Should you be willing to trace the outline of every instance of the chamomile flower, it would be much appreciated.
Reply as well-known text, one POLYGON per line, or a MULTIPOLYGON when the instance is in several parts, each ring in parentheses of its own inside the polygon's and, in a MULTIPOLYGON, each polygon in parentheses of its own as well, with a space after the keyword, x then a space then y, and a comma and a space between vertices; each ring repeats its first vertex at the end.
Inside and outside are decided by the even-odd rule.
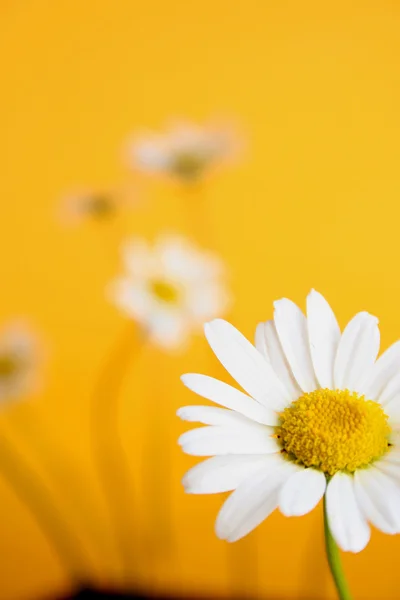
POLYGON ((184 451, 193 456, 213 456, 191 469, 184 477, 186 492, 202 494, 234 491, 223 504, 216 522, 216 532, 219 537, 233 542, 248 534, 277 508, 286 516, 301 516, 312 510, 325 494, 327 520, 334 539, 344 551, 360 552, 370 540, 370 523, 385 533, 400 533, 400 449, 398 433, 400 428, 400 342, 395 343, 377 359, 380 340, 378 320, 366 312, 360 312, 350 321, 342 333, 332 310, 324 298, 314 290, 307 297, 307 318, 291 300, 283 299, 275 303, 274 319, 257 326, 255 347, 229 323, 219 319, 206 324, 205 331, 208 342, 221 363, 247 394, 225 383, 204 375, 188 374, 182 378, 186 386, 201 396, 224 407, 190 406, 179 409, 178 414, 182 419, 207 425, 182 434, 179 441, 184 451))
POLYGON ((219 126, 207 126, 201 127, 196 124, 178 124, 169 128, 164 134, 148 133, 136 138, 128 146, 128 160, 131 165, 139 170, 156 175, 166 175, 183 182, 192 182, 201 179, 205 174, 230 158, 235 154, 237 144, 230 128, 219 126))
POLYGON ((36 387, 38 379, 38 367, 39 355, 37 342, 30 331, 20 323, 14 323, 4 326, 0 332, 0 403, 20 398, 26 394, 31 393, 36 387))
POLYGON ((126 189, 115 188, 108 190, 83 189, 67 195, 61 202, 61 217, 64 222, 71 224, 76 224, 87 219, 95 221, 108 221, 112 219, 122 211, 132 209, 137 203, 137 199, 134 191, 126 189))
POLYGON ((182 237, 163 236, 152 245, 140 238, 134 239, 123 246, 123 259, 126 273, 115 281, 111 289, 112 299, 126 315, 138 322, 151 341, 160 346, 169 349, 181 346, 186 342, 191 331, 200 327, 204 320, 226 310, 229 299, 225 283, 224 267, 220 259, 208 252, 199 249, 182 237))

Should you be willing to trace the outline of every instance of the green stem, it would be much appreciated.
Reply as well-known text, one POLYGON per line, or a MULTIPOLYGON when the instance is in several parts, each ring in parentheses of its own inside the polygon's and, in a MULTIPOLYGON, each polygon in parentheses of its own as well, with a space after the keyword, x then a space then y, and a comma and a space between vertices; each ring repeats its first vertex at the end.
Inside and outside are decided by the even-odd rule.
POLYGON ((325 549, 332 576, 337 590, 338 596, 340 600, 352 600, 351 594, 342 566, 339 549, 334 539, 330 530, 327 513, 326 498, 326 494, 323 499, 324 517, 325 549))
POLYGON ((58 556, 61 566, 65 568, 71 579, 72 584, 79 585, 86 582, 86 574, 83 567, 86 557, 81 546, 81 541, 69 527, 64 515, 59 511, 57 502, 52 496, 51 491, 39 475, 32 467, 18 447, 9 442, 2 433, 0 437, 0 468, 1 474, 19 499, 30 512, 58 556))
POLYGON ((135 348, 138 354, 143 347, 145 341, 139 337, 140 333, 134 324, 128 322, 128 326, 122 338, 116 345, 106 360, 95 387, 92 404, 92 441, 101 483, 115 530, 116 540, 120 549, 124 572, 124 584, 128 586, 134 582, 135 576, 134 570, 138 568, 137 553, 138 523, 136 514, 137 506, 137 499, 131 475, 130 462, 126 454, 119 428, 119 419, 120 407, 119 398, 125 378, 130 367, 135 348))

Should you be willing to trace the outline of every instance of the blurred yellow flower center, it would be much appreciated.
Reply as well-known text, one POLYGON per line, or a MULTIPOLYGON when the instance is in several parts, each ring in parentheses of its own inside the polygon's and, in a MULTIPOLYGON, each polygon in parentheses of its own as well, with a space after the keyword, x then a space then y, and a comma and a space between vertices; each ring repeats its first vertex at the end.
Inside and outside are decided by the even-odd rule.
POLYGON ((206 165, 207 160, 203 155, 192 152, 181 152, 174 157, 173 165, 172 166, 173 170, 178 176, 188 180, 195 179, 200 176, 206 165))
POLYGON ((369 464, 383 455, 389 448, 388 438, 391 430, 387 422, 388 418, 379 404, 349 391, 322 389, 305 394, 295 401, 281 413, 281 423, 277 430, 277 438, 290 459, 307 467, 315 467, 330 475, 342 470, 350 472, 369 464))
POLYGON ((178 302, 180 296, 180 292, 178 288, 174 285, 167 281, 161 279, 157 280, 157 279, 152 281, 150 285, 151 291, 159 300, 166 303, 173 304, 178 302))
POLYGON ((6 355, 0 355, 0 379, 5 378, 11 377, 15 373, 17 369, 17 364, 15 360, 12 356, 4 354, 6 355))
POLYGON ((109 217, 114 214, 115 210, 115 204, 111 197, 104 195, 100 195, 96 196, 93 196, 87 200, 87 209, 89 213, 95 217, 102 218, 109 217))

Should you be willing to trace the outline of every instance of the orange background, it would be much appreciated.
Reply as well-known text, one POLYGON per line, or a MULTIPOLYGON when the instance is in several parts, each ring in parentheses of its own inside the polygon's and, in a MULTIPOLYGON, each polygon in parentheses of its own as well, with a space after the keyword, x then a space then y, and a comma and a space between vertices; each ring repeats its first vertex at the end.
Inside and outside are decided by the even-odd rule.
MULTIPOLYGON (((2 61, 0 112, 1 216, 0 225, 1 321, 25 316, 42 336, 49 356, 44 375, 44 391, 28 402, 4 408, 0 434, 15 442, 51 483, 68 518, 78 527, 92 559, 88 573, 99 582, 121 581, 121 567, 108 514, 94 466, 90 444, 90 399, 98 370, 127 325, 116 309, 105 298, 105 286, 120 269, 118 243, 123 235, 139 233, 152 237, 165 228, 187 234, 220 253, 229 266, 235 303, 229 318, 250 337, 257 321, 270 318, 272 300, 286 295, 304 306, 304 298, 311 286, 326 294, 343 325, 357 310, 366 309, 380 317, 384 347, 400 336, 399 232, 400 202, 399 140, 400 136, 400 7, 393 1, 333 2, 236 0, 170 1, 42 0, 4 0, 0 9, 0 53, 2 61), (136 183, 122 159, 124 144, 131 133, 144 127, 160 129, 170 117, 183 117, 201 122, 220 114, 233 118, 248 141, 244 160, 207 181, 200 193, 190 194, 164 182, 140 181, 141 206, 112 225, 85 223, 72 230, 57 221, 58 199, 75 185, 108 186, 120 181, 136 183), (37 428, 38 422, 76 465, 85 488, 74 488, 37 428)), ((140 586, 178 593, 195 592, 205 594, 251 593, 273 598, 335 598, 323 553, 321 509, 301 519, 285 519, 277 512, 250 537, 232 547, 214 538, 213 522, 222 498, 184 496, 179 479, 194 460, 181 454, 175 439, 186 428, 173 416, 178 406, 196 401, 180 384, 178 374, 188 371, 222 373, 199 335, 184 356, 170 356, 146 347, 132 364, 121 395, 121 430, 141 498, 134 511, 138 534, 148 539, 134 565, 140 586), (173 535, 166 545, 152 515, 148 472, 157 469, 165 486, 162 500, 173 519, 173 535), (165 426, 159 439, 150 433, 154 415, 165 426), (252 558, 258 546, 258 573, 252 558), (160 464, 152 459, 160 450, 160 464)), ((26 508, 1 478, 0 597, 8 600, 40 597, 68 585, 68 579, 26 508)), ((345 557, 345 566, 356 598, 397 599, 400 580, 396 562, 400 539, 374 532, 371 543, 362 554, 345 557)))

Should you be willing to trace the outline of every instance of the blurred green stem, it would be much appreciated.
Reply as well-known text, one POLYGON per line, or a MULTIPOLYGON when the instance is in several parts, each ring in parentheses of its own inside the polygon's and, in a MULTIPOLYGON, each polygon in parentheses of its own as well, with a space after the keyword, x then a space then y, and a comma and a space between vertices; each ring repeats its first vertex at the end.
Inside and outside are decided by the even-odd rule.
POLYGON ((324 515, 324 523, 325 543, 326 553, 331 573, 337 590, 338 596, 340 600, 353 600, 350 591, 343 569, 340 557, 339 549, 334 539, 330 530, 327 513, 326 499, 326 495, 324 495, 323 503, 324 515))
MULTIPOLYGON (((68 451, 63 451, 63 447, 52 433, 52 429, 44 424, 40 418, 37 405, 27 401, 19 412, 18 417, 13 419, 11 425, 14 431, 19 429, 19 434, 30 446, 35 448, 37 456, 51 478, 56 484, 59 497, 61 492, 61 502, 67 505, 69 512, 73 511, 74 517, 77 518, 79 531, 86 531, 89 538, 95 545, 97 552, 107 544, 100 535, 103 527, 100 518, 96 518, 94 499, 89 496, 90 489, 80 472, 80 465, 75 464, 68 451)), ((89 574, 95 566, 93 560, 87 561, 88 565, 87 569, 89 574)))
POLYGON ((138 554, 135 548, 138 533, 137 528, 138 522, 134 523, 136 503, 131 471, 119 429, 119 398, 124 380, 132 360, 133 350, 143 348, 143 340, 139 340, 139 332, 134 324, 129 322, 123 335, 107 358, 96 383, 93 396, 91 422, 92 428, 92 441, 94 449, 94 454, 104 495, 107 502, 111 520, 115 530, 116 539, 123 563, 123 575, 125 584, 133 583, 133 569, 135 568, 138 554))
POLYGON ((28 509, 38 524, 41 530, 57 555, 61 564, 67 571, 74 585, 86 584, 83 568, 86 559, 82 551, 80 541, 68 527, 67 521, 59 511, 56 500, 52 497, 51 491, 46 484, 35 471, 19 449, 2 434, 0 438, 0 467, 2 475, 15 494, 28 509))

